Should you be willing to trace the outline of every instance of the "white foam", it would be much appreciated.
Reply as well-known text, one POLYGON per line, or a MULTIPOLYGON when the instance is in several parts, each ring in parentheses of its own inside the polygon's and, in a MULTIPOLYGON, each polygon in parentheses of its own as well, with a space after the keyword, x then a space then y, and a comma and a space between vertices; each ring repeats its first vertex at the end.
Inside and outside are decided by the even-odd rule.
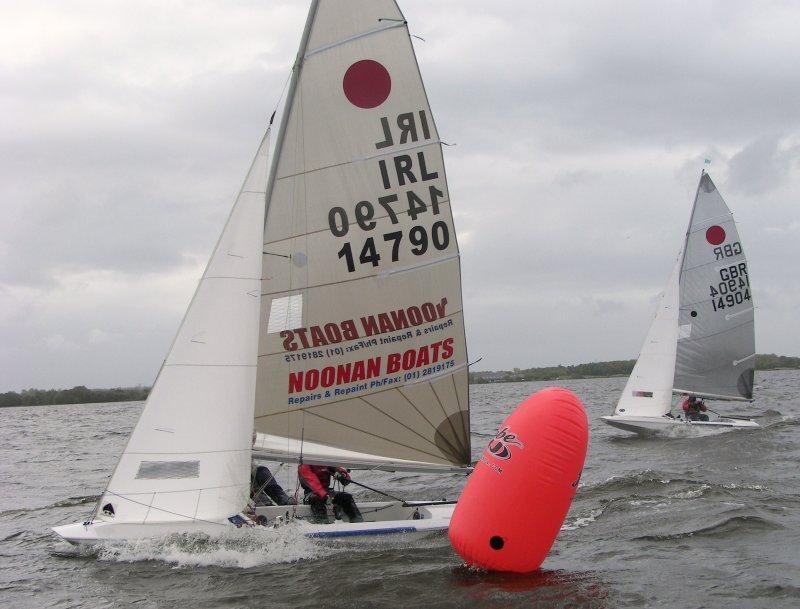
POLYGON ((739 489, 746 490, 767 491, 770 490, 768 487, 760 485, 742 484, 731 483, 729 484, 722 484, 723 488, 730 490, 735 490, 739 489))
POLYGON ((695 489, 675 493, 669 496, 673 498, 684 499, 691 499, 699 497, 703 495, 705 491, 711 488, 709 484, 702 484, 701 486, 695 489))
POLYGON ((663 499, 642 499, 638 500, 629 500, 628 504, 636 507, 644 505, 653 505, 661 503, 663 499))
POLYGON ((330 552, 304 535, 300 527, 289 525, 276 529, 234 529, 213 537, 203 533, 183 534, 174 534, 158 538, 105 544, 98 548, 98 559, 122 562, 133 562, 153 560, 165 562, 180 567, 217 566, 240 568, 251 568, 267 564, 286 563, 321 557, 330 552))
POLYGON ((587 516, 579 516, 570 522, 566 522, 561 526, 561 531, 572 531, 587 526, 596 521, 597 518, 603 513, 603 509, 592 510, 587 516))

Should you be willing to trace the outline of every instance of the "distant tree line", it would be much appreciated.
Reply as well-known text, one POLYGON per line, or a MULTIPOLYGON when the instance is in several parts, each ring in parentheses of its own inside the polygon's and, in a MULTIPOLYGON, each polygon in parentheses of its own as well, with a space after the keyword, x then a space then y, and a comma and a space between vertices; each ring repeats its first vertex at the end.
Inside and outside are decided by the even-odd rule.
POLYGON ((53 389, 49 390, 31 389, 15 392, 0 393, 0 407, 46 405, 77 404, 134 401, 141 401, 147 398, 150 388, 140 386, 136 387, 104 389, 90 389, 84 386, 77 386, 70 389, 53 389))
MULTIPOLYGON (((123 388, 99 389, 90 389, 84 386, 77 386, 70 389, 53 389, 49 390, 29 389, 18 392, 0 393, 0 407, 48 405, 144 401, 147 397, 151 388, 142 386, 123 388)), ((522 369, 516 368, 511 371, 501 371, 469 372, 469 383, 480 384, 498 382, 543 381, 622 376, 627 376, 631 372, 636 360, 615 360, 617 361, 597 362, 566 366, 561 365, 550 367, 522 369)), ((757 354, 756 359, 756 370, 784 369, 800 369, 800 357, 781 356, 773 354, 757 354)))
POLYGON ((759 370, 782 369, 795 369, 800 368, 800 357, 781 356, 774 354, 758 354, 756 357, 756 369, 759 370))
MULTIPOLYGON (((569 366, 560 366, 523 369, 516 368, 510 371, 469 372, 469 380, 471 384, 477 384, 503 382, 540 381, 561 380, 621 376, 629 376, 637 360, 617 360, 613 361, 588 363, 569 366)), ((800 357, 779 356, 774 354, 757 354, 756 359, 756 370, 785 369, 800 369, 800 357)))

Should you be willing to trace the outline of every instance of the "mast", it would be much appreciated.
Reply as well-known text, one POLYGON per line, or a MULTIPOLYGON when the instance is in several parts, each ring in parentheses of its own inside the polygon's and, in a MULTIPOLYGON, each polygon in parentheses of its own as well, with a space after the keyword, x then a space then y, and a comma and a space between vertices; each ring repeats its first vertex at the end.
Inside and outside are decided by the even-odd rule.
POLYGON ((295 62, 286 95, 283 112, 276 138, 275 145, 270 167, 268 180, 265 193, 265 207, 264 224, 266 225, 270 204, 275 183, 280 154, 283 145, 297 86, 304 61, 310 34, 320 0, 312 0, 295 62))
POLYGON ((704 169, 702 169, 700 178, 697 185, 696 192, 685 236, 684 242, 680 256, 679 265, 680 270, 679 279, 679 287, 683 277, 683 269, 687 247, 688 241, 693 223, 698 201, 702 180, 706 173, 704 169))
MULTIPOLYGON (((688 224, 683 245, 678 263, 679 276, 678 277, 678 310, 680 310, 680 294, 682 290, 683 270, 688 242, 697 206, 701 184, 705 173, 705 169, 701 169, 701 176, 698 183, 688 224)), ((673 364, 673 384, 672 393, 678 395, 690 395, 685 393, 675 391, 674 386, 674 378, 675 368, 677 364, 677 359, 673 364)), ((677 354, 677 345, 679 338, 680 317, 676 318, 676 356, 677 354)))

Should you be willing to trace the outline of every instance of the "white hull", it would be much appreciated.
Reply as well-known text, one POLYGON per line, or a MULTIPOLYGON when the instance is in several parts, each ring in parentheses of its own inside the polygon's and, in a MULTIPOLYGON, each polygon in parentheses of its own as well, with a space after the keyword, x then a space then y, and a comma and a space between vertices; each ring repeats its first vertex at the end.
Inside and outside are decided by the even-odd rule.
POLYGON ((648 434, 683 430, 716 429, 728 428, 741 429, 750 429, 761 427, 755 422, 748 419, 735 419, 722 417, 712 421, 688 421, 683 419, 664 416, 660 417, 613 415, 600 417, 606 423, 614 427, 627 431, 643 434, 648 434))
MULTIPOLYGON (((359 523, 339 521, 329 524, 318 524, 305 520, 311 516, 308 506, 273 506, 256 508, 256 514, 267 518, 266 528, 285 525, 288 521, 300 527, 303 534, 313 538, 345 538, 407 534, 427 534, 448 529, 455 504, 442 502, 363 502, 358 505, 366 521, 359 523)), ((71 544, 92 546, 109 542, 133 541, 184 533, 201 533, 214 536, 237 527, 229 522, 216 522, 191 520, 156 523, 123 523, 105 519, 87 523, 76 523, 52 528, 54 532, 71 544)), ((253 524, 253 529, 263 526, 253 524)))

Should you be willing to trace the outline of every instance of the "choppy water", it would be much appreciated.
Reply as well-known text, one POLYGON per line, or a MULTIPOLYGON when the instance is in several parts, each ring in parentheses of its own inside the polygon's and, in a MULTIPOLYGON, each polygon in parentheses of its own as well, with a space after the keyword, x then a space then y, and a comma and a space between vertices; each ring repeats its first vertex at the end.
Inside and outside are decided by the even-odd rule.
MULTIPOLYGON (((758 374, 756 412, 763 429, 684 438, 641 439, 603 425, 597 417, 610 411, 624 385, 624 378, 564 382, 585 401, 590 419, 590 449, 580 489, 563 530, 541 572, 526 576, 492 575, 464 569, 443 535, 427 539, 417 546, 404 539, 326 545, 304 539, 292 532, 234 533, 218 541, 202 537, 179 537, 105 548, 84 554, 57 540, 48 527, 85 518, 103 487, 141 409, 140 403, 0 409, 0 607, 300 607, 385 608, 408 607, 717 607, 800 608, 800 371, 777 371, 758 374)), ((474 451, 479 453, 504 416, 518 403, 547 383, 472 386, 474 451)), ((360 479, 409 498, 456 497, 464 479, 458 476, 384 475, 360 479)))

